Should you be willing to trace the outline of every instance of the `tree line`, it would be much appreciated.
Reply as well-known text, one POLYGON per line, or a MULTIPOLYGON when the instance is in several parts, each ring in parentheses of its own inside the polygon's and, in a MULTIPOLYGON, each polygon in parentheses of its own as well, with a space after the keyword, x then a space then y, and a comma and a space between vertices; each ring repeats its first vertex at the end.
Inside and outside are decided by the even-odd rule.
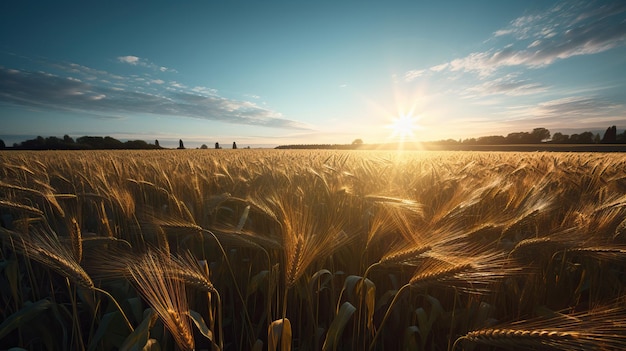
MULTIPOLYGON (((163 149, 157 140, 152 144, 142 140, 131 140, 123 142, 109 136, 102 137, 96 136, 86 136, 80 137, 75 140, 67 134, 60 138, 53 136, 45 138, 41 136, 18 143, 13 144, 12 149, 19 150, 117 150, 128 150, 163 149)), ((8 148, 2 139, 0 139, 0 149, 8 148)), ((182 138, 177 149, 185 149, 182 138)), ((223 149, 216 141, 214 149, 223 149)), ((233 150, 238 148, 236 142, 233 142, 232 146, 233 150)), ((200 149, 209 149, 204 143, 200 149)))
MULTIPOLYGON (((61 138, 53 136, 44 138, 40 136, 18 143, 14 143, 12 148, 20 150, 88 150, 111 149, 161 149, 157 139, 154 145, 142 140, 131 140, 124 142, 108 136, 103 137, 95 136, 86 136, 80 137, 75 140, 66 134, 61 138)), ((0 148, 6 148, 4 141, 0 140, 0 148)))
POLYGON ((536 128, 529 132, 521 132, 511 133, 506 136, 499 135, 495 136, 486 136, 475 138, 464 139, 459 141, 451 139, 439 141, 438 143, 451 144, 484 145, 530 144, 544 143, 561 144, 607 144, 626 143, 626 130, 618 135, 616 126, 607 127, 607 129, 601 138, 599 133, 595 134, 589 131, 583 132, 579 134, 573 134, 569 135, 558 132, 552 135, 548 129, 544 128, 536 128))
MULTIPOLYGON (((456 140, 450 139, 437 141, 431 143, 441 145, 505 145, 546 143, 557 144, 626 144, 626 130, 618 134, 616 126, 612 126, 607 128, 603 136, 588 131, 570 135, 557 132, 553 136, 547 128, 536 128, 529 132, 518 132, 510 133, 506 136, 496 135, 456 140)), ((123 142, 108 136, 103 137, 89 136, 80 137, 75 140, 67 134, 60 138, 53 136, 45 138, 40 136, 20 143, 14 143, 12 148, 19 150, 87 150, 110 149, 162 149, 157 140, 152 144, 142 140, 131 140, 123 142)), ((276 149, 359 149, 364 147, 363 139, 357 139, 350 144, 316 144, 282 145, 276 149)), ((6 148, 4 141, 0 138, 0 149, 6 148)), ((180 139, 178 149, 184 149, 184 143, 180 139)), ((215 149, 221 149, 220 143, 215 143, 215 149)), ((234 141, 232 149, 238 149, 234 141)), ((202 145, 201 149, 207 149, 207 145, 202 145)))

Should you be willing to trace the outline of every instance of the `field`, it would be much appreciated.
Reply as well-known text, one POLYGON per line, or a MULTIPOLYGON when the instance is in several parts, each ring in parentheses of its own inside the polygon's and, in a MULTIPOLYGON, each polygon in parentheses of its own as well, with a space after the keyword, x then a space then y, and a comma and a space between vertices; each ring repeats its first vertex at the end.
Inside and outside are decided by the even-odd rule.
POLYGON ((626 154, 598 153, 446 152, 227 150, 152 150, 148 151, 0 152, 0 349, 57 350, 485 350, 553 349, 572 350, 620 350, 626 348, 626 154))

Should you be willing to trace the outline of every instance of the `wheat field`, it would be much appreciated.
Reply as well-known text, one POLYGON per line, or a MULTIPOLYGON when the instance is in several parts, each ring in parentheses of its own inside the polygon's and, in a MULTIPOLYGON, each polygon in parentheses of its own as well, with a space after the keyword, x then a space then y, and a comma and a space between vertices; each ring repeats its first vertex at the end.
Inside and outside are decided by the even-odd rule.
POLYGON ((243 150, 154 150, 142 151, 2 152, 0 158, 0 349, 57 350, 313 350, 623 350, 626 346, 626 155, 602 153, 425 152, 243 150))

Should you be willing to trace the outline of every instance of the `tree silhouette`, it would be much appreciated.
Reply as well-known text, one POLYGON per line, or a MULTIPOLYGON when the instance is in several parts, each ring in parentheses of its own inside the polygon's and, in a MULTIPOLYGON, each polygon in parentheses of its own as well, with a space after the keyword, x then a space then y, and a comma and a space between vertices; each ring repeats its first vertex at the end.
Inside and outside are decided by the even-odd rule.
MULTIPOLYGON (((531 141, 530 133, 526 132, 517 132, 513 133, 509 133, 506 137, 505 139, 505 143, 512 144, 523 144, 530 143, 531 141)), ((480 140, 485 137, 480 137, 478 140, 480 144, 480 140)))
POLYGON ((160 145, 158 140, 155 140, 155 146, 158 148, 160 148, 160 145))
POLYGON ((67 144, 74 144, 74 139, 70 137, 70 136, 66 134, 66 135, 63 136, 63 142, 67 144))
POLYGON ((531 133, 531 139, 532 141, 537 143, 541 142, 550 138, 550 132, 548 129, 544 128, 535 128, 531 133))
POLYGON ((615 125, 608 128, 607 129, 601 141, 603 143, 615 143, 617 140, 617 130, 615 125))
POLYGON ((569 140, 569 135, 560 133, 561 132, 558 132, 553 135, 552 140, 553 143, 567 143, 569 140))
POLYGON ((179 145, 178 149, 185 149, 182 139, 179 140, 179 145))
POLYGON ((352 143, 352 145, 361 145, 363 144, 363 140, 359 138, 357 139, 355 139, 352 143))
POLYGON ((236 142, 233 142, 232 149, 237 149, 237 147, 236 142))
POLYGON ((216 142, 215 145, 215 149, 219 149, 222 147, 219 146, 219 142, 216 142))
POLYGON ((6 146, 5 142, 1 139, 0 140, 0 149, 2 149, 6 148, 6 146))
POLYGON ((200 148, 201 149, 208 149, 208 146, 206 144, 202 144, 200 148))

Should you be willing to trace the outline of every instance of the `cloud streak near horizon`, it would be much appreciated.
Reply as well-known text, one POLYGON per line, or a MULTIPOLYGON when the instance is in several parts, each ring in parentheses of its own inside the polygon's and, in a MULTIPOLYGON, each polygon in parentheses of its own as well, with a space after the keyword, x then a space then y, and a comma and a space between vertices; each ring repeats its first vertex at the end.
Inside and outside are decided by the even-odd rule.
MULTIPOLYGON (((309 130, 310 128, 302 123, 284 118, 281 113, 260 106, 253 102, 227 98, 217 94, 217 90, 204 87, 189 87, 175 81, 168 82, 148 75, 122 76, 73 63, 55 63, 51 65, 64 75, 41 71, 17 70, 0 66, 0 102, 10 104, 37 108, 90 114, 95 113, 113 118, 137 114, 148 114, 179 117, 187 117, 235 124, 297 130, 309 130)), ((132 56, 118 57, 119 62, 151 68, 161 72, 174 72, 169 68, 158 66, 147 60, 132 56)))

